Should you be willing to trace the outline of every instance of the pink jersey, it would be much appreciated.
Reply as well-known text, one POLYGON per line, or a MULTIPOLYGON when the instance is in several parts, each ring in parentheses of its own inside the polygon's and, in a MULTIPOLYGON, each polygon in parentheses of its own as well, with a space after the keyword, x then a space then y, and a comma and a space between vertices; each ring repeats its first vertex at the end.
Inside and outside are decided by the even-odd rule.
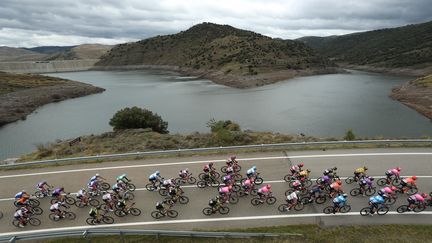
POLYGON ((385 187, 381 189, 382 191, 389 194, 393 193, 393 190, 389 187, 385 187))
POLYGON ((224 193, 229 193, 230 192, 229 187, 223 187, 219 189, 219 192, 224 193))
POLYGON ((265 186, 261 188, 260 188, 258 192, 263 193, 268 193, 271 191, 265 186))
POLYGON ((400 176, 400 172, 395 168, 391 169, 390 172, 394 175, 398 177, 400 176))
POLYGON ((252 180, 248 179, 244 181, 243 184, 245 186, 250 186, 251 185, 251 181, 252 180))
POLYGON ((424 202, 424 198, 419 194, 414 194, 416 195, 412 195, 410 198, 415 200, 416 201, 420 202, 424 202))

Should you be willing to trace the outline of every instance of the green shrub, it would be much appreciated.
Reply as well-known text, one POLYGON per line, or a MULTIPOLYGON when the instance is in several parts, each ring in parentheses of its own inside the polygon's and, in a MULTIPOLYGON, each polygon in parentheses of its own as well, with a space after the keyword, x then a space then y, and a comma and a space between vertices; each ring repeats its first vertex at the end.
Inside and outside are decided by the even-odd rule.
POLYGON ((353 129, 349 129, 346 133, 346 134, 344 138, 345 140, 350 141, 355 140, 355 135, 352 130, 353 129))
POLYGON ((164 134, 170 132, 166 129, 168 128, 168 123, 162 119, 159 115, 149 110, 136 107, 130 108, 125 108, 117 112, 111 119, 109 123, 115 130, 129 129, 146 128, 151 128, 153 131, 164 134))
POLYGON ((209 127, 210 128, 212 133, 215 133, 222 129, 224 129, 230 131, 241 131, 240 127, 237 123, 233 122, 230 120, 221 120, 217 121, 213 118, 207 122, 207 127, 209 127))

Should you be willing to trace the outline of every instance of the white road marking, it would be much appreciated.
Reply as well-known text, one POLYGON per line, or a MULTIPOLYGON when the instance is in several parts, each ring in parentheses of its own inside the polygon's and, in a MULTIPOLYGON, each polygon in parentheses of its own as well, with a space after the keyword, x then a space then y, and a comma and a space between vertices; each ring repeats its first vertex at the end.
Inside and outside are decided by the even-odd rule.
MULTIPOLYGON (((7 175, 0 176, 0 179, 22 177, 30 176, 47 175, 53 174, 72 173, 91 171, 114 170, 119 169, 136 168, 145 167, 166 166, 179 165, 196 164, 214 162, 218 163, 227 161, 225 160, 206 160, 202 161, 186 161, 180 162, 162 163, 152 164, 121 166, 105 167, 82 169, 65 170, 55 171, 50 171, 34 173, 7 175)), ((411 153, 375 153, 353 154, 338 154, 316 155, 285 156, 266 157, 256 158, 250 158, 238 159, 238 161, 247 161, 266 160, 281 159, 312 158, 340 157, 372 156, 393 156, 416 155, 432 155, 432 153, 424 152, 415 152, 411 153)))
MULTIPOLYGON (((157 225, 174 224, 197 223, 214 222, 233 221, 256 220, 295 218, 323 217, 332 217, 355 216, 361 216, 359 212, 350 212, 343 214, 325 214, 321 213, 307 214, 290 214, 276 215, 254 216, 232 217, 215 218, 193 219, 175 220, 153 221, 134 222, 128 223, 123 223, 108 225, 84 226, 65 227, 61 228, 47 229, 36 230, 22 231, 11 232, 5 233, 0 233, 0 237, 9 237, 29 234, 36 233, 41 233, 56 232, 68 230, 83 230, 95 228, 102 228, 121 227, 134 226, 157 225)), ((432 211, 420 212, 421 213, 408 212, 401 214, 394 211, 391 211, 386 214, 391 215, 422 215, 427 216, 432 215, 432 211)), ((381 217, 380 215, 375 217, 381 217)), ((367 216, 364 218, 368 218, 367 216)))

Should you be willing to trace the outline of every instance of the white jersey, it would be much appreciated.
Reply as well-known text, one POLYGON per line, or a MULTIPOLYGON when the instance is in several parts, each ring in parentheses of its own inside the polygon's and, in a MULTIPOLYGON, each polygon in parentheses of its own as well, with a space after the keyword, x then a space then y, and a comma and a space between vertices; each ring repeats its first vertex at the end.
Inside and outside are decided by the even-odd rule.
POLYGON ((294 192, 293 192, 287 196, 287 200, 299 199, 298 198, 298 197, 296 193, 294 192))
POLYGON ((104 194, 102 198, 103 200, 107 200, 111 201, 112 199, 112 197, 110 193, 106 193, 108 194, 104 194))
POLYGON ((81 189, 81 190, 78 191, 77 196, 80 197, 84 196, 86 193, 85 191, 81 189))
POLYGON ((59 209, 61 205, 60 203, 54 203, 56 204, 52 204, 50 208, 50 210, 59 210, 59 209))
POLYGON ((23 213, 24 214, 22 210, 20 210, 22 209, 18 210, 14 213, 14 217, 23 217, 23 213))

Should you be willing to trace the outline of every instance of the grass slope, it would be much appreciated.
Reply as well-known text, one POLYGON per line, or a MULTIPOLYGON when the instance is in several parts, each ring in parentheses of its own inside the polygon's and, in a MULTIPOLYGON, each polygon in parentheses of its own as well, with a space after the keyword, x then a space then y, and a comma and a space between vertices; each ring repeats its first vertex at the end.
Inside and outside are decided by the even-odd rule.
POLYGON ((45 76, 33 74, 15 74, 0 72, 0 95, 3 94, 20 90, 49 86, 57 85, 66 83, 68 81, 63 79, 45 76))

